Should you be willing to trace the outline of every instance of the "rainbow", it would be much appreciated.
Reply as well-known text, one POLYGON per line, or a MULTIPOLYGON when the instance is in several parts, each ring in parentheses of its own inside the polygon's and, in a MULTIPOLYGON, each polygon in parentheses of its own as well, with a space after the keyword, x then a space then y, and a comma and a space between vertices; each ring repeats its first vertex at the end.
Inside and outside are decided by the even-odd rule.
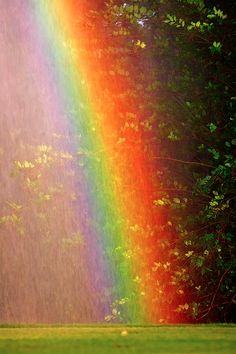
MULTIPOLYGON (((163 217, 153 203, 156 195, 157 183, 155 176, 157 166, 153 162, 155 147, 151 150, 146 148, 144 129, 133 103, 139 101, 139 96, 132 103, 124 96, 117 104, 113 99, 115 92, 121 90, 112 67, 112 57, 106 53, 112 42, 110 34, 99 28, 99 20, 89 23, 86 17, 88 10, 85 0, 38 0, 22 2, 13 0, 6 10, 15 15, 14 21, 21 23, 21 32, 27 35, 26 41, 22 45, 24 54, 20 61, 26 67, 20 69, 32 74, 34 95, 32 105, 43 107, 41 113, 35 113, 35 117, 19 124, 36 136, 40 152, 58 157, 51 149, 59 147, 61 157, 70 160, 73 155, 73 161, 69 162, 75 173, 72 184, 67 183, 67 191, 79 195, 76 199, 76 206, 71 202, 64 202, 65 210, 73 208, 70 224, 76 223, 86 248, 82 253, 84 270, 80 278, 86 277, 87 287, 83 296, 91 297, 87 312, 82 321, 119 321, 133 323, 158 323, 175 321, 174 315, 165 307, 161 282, 167 281, 156 265, 164 258, 161 252, 160 242, 164 237, 157 229, 163 217), (56 143, 53 145, 50 134, 54 136, 56 143), (118 103, 126 108, 117 110, 118 103)), ((21 171, 30 167, 20 155, 17 167, 21 171)), ((79 321, 77 317, 68 315, 60 321, 79 321)), ((33 315, 28 321, 45 321, 44 317, 33 315)), ((36 161, 34 157, 26 159, 34 166, 42 158, 41 154, 36 161)), ((62 211, 56 216, 60 216, 53 223, 59 223, 63 215, 62 211)), ((59 235, 62 226, 54 226, 59 235)), ((31 141, 30 134, 26 134, 24 139, 31 141)), ((58 179, 56 172, 49 180, 58 179)), ((66 168, 64 164, 60 170, 63 174, 66 168)), ((24 95, 31 95, 28 91, 24 95)))

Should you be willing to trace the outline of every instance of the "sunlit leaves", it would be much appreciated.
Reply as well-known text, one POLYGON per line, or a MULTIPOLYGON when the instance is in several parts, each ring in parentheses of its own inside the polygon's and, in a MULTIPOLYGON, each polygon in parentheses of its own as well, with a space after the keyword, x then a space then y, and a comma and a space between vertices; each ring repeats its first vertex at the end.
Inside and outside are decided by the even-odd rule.
POLYGON ((11 202, 7 202, 8 205, 13 209, 17 211, 21 210, 22 209, 22 205, 16 203, 12 201, 11 202))
POLYGON ((192 256, 194 252, 193 250, 191 251, 187 251, 189 252, 185 253, 185 256, 188 258, 192 256))
POLYGON ((80 232, 74 234, 70 237, 64 238, 62 240, 62 244, 66 247, 68 248, 76 246, 83 246, 85 243, 84 238, 81 234, 80 232))
POLYGON ((16 167, 18 170, 33 169, 35 166, 32 162, 28 161, 16 161, 15 163, 16 167))
POLYGON ((143 41, 139 40, 137 40, 137 42, 135 44, 136 46, 142 49, 143 49, 147 46, 146 45, 143 41))
POLYGON ((218 9, 214 6, 212 10, 212 12, 211 10, 207 16, 207 18, 212 19, 217 19, 217 18, 221 20, 223 20, 227 19, 227 15, 225 14, 224 13, 221 9, 218 9))
POLYGON ((73 157, 70 153, 66 152, 60 152, 59 156, 60 156, 61 159, 70 160, 74 159, 73 158, 73 157))
POLYGON ((38 151, 42 153, 50 153, 52 150, 52 146, 43 144, 42 145, 38 145, 37 148, 38 151))
POLYGON ((168 14, 166 16, 166 20, 165 18, 164 23, 169 24, 171 26, 175 26, 177 28, 185 27, 185 20, 181 19, 183 18, 176 19, 178 18, 174 15, 168 14))
POLYGON ((20 222, 21 220, 20 216, 18 216, 18 215, 14 213, 10 215, 5 215, 0 217, 0 224, 15 224, 20 222))
POLYGON ((189 304, 187 303, 183 304, 181 304, 177 307, 176 312, 186 312, 189 308, 189 304))
POLYGON ((159 200, 154 200, 154 202, 153 202, 155 206, 161 206, 168 205, 168 201, 164 199, 157 199, 159 200))
POLYGON ((40 202, 50 201, 52 197, 50 196, 52 195, 43 192, 39 192, 38 197, 40 202))
POLYGON ((130 301, 127 297, 126 297, 115 300, 110 306, 111 310, 111 313, 105 316, 105 321, 109 322, 118 320, 122 320, 123 307, 130 301))

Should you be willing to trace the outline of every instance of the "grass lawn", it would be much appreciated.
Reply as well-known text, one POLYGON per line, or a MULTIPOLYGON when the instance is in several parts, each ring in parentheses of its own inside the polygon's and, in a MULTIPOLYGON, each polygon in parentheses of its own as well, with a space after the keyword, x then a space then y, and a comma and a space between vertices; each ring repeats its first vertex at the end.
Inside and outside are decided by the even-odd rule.
POLYGON ((21 326, 15 327, 2 325, 0 328, 0 354, 26 354, 30 353, 39 354, 107 354, 126 353, 145 354, 160 353, 164 354, 173 353, 177 354, 192 353, 197 354, 201 353, 212 354, 236 353, 236 326, 216 325, 211 325, 157 326, 81 326, 21 326))

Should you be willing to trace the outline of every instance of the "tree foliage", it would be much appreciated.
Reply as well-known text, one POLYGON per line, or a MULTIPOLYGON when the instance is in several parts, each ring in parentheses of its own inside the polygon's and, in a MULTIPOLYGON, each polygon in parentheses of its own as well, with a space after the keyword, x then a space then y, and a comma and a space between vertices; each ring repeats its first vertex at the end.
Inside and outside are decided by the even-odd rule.
POLYGON ((147 150, 159 167, 155 172, 156 184, 156 196, 153 202, 157 209, 165 214, 165 220, 159 231, 171 234, 172 243, 166 243, 166 249, 170 259, 169 276, 179 298, 176 310, 188 321, 235 321, 234 313, 236 297, 235 243, 236 177, 236 128, 234 72, 235 50, 235 21, 234 16, 235 4, 230 2, 195 0, 169 0, 151 1, 147 0, 125 1, 115 1, 111 0, 106 5, 103 15, 103 24, 113 38, 113 45, 107 49, 106 57, 111 58, 107 74, 117 78, 116 93, 112 100, 116 103, 116 110, 126 118, 130 113, 128 108, 134 107, 138 118, 133 119, 132 124, 141 124, 144 128, 144 137, 147 150), (185 301, 181 304, 181 298, 184 294, 185 301), (129 106, 122 103, 129 102, 129 106))

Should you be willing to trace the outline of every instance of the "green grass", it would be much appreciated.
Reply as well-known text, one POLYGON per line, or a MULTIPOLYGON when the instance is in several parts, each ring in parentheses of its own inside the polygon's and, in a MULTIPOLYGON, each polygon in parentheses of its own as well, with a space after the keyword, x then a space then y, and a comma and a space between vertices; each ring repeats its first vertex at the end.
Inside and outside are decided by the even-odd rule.
POLYGON ((236 352, 236 326, 212 325, 199 326, 195 325, 175 326, 112 326, 20 326, 12 326, 2 325, 0 328, 0 354, 26 354, 30 353, 39 354, 109 354, 124 353, 145 354, 160 353, 167 354, 171 353, 178 354, 190 353, 223 354, 232 354, 236 352))

